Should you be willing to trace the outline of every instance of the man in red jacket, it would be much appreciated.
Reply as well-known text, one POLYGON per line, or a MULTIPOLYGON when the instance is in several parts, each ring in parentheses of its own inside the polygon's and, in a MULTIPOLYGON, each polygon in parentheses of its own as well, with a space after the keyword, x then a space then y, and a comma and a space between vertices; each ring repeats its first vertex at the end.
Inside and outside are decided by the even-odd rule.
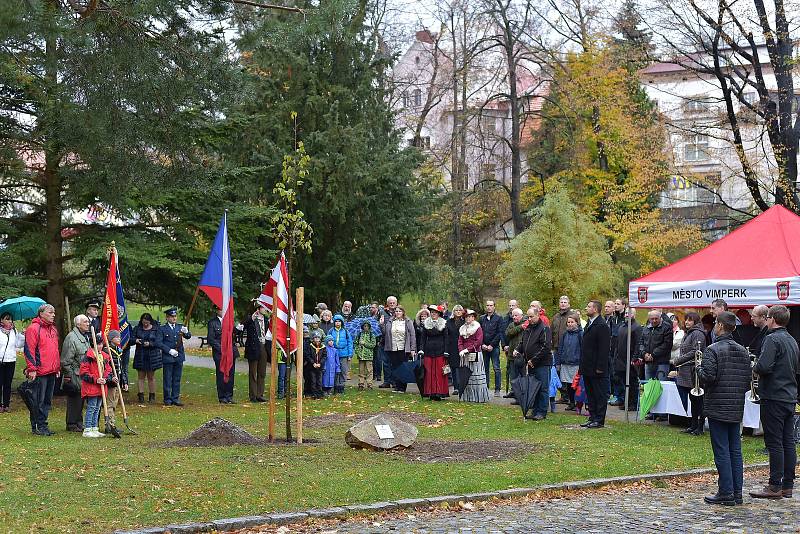
POLYGON ((35 435, 50 436, 55 434, 49 429, 47 420, 50 411, 55 381, 60 371, 59 336, 54 324, 55 310, 51 304, 44 304, 39 308, 37 317, 32 322, 25 332, 25 346, 24 350, 26 362, 25 374, 32 386, 32 403, 30 411, 30 419, 32 431, 35 435))

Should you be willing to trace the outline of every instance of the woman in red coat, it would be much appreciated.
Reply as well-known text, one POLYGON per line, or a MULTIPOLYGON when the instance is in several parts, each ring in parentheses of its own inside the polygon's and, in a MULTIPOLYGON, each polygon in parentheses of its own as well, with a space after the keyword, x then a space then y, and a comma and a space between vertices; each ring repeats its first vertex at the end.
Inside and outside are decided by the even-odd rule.
POLYGON ((423 396, 428 396, 431 400, 438 401, 449 395, 449 388, 446 370, 448 354, 446 350, 447 335, 446 322, 442 316, 444 307, 431 305, 427 307, 431 314, 421 322, 421 333, 418 353, 423 359, 423 364, 425 371, 423 389, 423 396))

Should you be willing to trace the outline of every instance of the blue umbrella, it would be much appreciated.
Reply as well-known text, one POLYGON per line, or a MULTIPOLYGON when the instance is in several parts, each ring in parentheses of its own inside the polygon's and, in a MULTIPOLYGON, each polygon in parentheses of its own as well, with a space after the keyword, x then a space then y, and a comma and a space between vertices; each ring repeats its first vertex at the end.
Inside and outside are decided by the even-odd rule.
POLYGON ((355 339, 361 330, 362 325, 365 321, 369 321, 373 333, 376 337, 382 335, 379 323, 374 317, 363 318, 357 317, 346 323, 345 327, 353 339, 355 339))
POLYGON ((32 318, 37 316, 39 307, 47 302, 37 297, 23 296, 9 299, 0 303, 0 314, 7 313, 11 314, 13 320, 23 320, 32 318))

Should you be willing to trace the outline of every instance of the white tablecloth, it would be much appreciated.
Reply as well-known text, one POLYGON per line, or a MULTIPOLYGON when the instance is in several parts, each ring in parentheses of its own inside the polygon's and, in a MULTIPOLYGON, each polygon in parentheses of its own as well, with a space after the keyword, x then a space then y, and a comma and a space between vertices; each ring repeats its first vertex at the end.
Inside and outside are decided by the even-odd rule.
MULTIPOLYGON (((665 414, 669 414, 686 417, 691 416, 691 403, 687 401, 688 407, 684 410, 675 382, 669 381, 661 381, 663 391, 658 401, 651 410, 650 413, 665 414)), ((745 394, 745 403, 743 419, 743 427, 758 429, 760 425, 760 416, 759 405, 752 403, 749 399, 749 390, 745 394)))

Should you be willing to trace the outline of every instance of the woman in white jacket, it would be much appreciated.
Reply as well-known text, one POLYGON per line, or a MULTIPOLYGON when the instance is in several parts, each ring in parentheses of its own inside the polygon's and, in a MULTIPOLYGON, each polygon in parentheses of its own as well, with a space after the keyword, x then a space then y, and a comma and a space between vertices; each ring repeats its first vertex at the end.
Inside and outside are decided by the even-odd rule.
POLYGON ((0 413, 6 412, 10 412, 11 385, 15 370, 17 349, 24 347, 24 335, 15 330, 14 324, 10 313, 3 313, 0 317, 0 413))

